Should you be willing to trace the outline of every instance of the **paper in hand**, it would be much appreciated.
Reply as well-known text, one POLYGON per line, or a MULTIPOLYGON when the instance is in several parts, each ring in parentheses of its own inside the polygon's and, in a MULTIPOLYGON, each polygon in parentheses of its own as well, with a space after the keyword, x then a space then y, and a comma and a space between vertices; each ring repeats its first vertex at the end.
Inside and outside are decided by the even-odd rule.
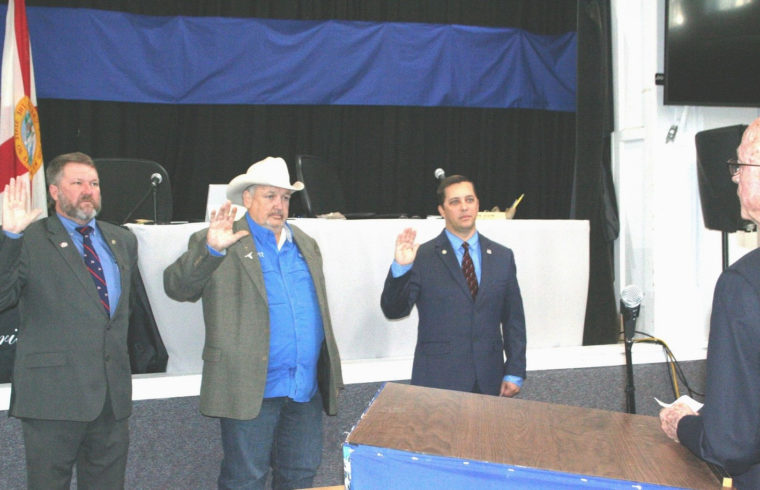
POLYGON ((697 412, 703 407, 703 403, 697 401, 687 395, 683 395, 671 403, 665 403, 655 397, 655 399, 659 405, 665 408, 673 405, 677 403, 682 403, 686 405, 694 411, 697 412))

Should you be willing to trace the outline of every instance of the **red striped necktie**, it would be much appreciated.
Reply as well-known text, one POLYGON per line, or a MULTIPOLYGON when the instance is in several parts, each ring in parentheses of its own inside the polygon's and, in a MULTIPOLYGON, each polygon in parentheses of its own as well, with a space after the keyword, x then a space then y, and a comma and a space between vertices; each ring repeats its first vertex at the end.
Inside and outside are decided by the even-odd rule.
POLYGON ((473 299, 476 297, 478 290, 478 283, 473 264, 469 251, 469 244, 465 241, 462 245, 464 248, 464 252, 461 265, 463 273, 470 291, 473 299))
POLYGON ((91 238, 91 234, 93 230, 89 225, 75 228, 83 237, 83 257, 85 265, 92 278, 100 298, 100 300, 106 311, 110 315, 110 307, 108 297, 108 291, 105 277, 100 260, 97 255, 92 244, 91 238))

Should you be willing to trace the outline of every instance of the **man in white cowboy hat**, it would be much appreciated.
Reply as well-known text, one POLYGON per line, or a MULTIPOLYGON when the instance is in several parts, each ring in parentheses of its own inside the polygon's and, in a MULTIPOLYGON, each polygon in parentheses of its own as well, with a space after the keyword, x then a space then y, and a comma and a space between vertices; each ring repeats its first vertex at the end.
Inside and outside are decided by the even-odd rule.
POLYGON ((286 223, 291 193, 305 188, 302 182, 291 183, 286 163, 282 158, 267 157, 230 181, 227 191, 228 201, 210 216, 210 226, 192 235, 186 252, 163 272, 166 294, 178 301, 196 301, 202 297, 206 331, 200 409, 204 415, 220 418, 221 436, 224 455, 218 480, 219 488, 263 488, 271 466, 273 488, 309 488, 322 458, 322 407, 330 415, 336 414, 338 390, 342 387, 340 360, 331 325, 320 251, 316 242, 297 227, 286 223), (232 202, 248 209, 245 217, 236 221, 232 202))

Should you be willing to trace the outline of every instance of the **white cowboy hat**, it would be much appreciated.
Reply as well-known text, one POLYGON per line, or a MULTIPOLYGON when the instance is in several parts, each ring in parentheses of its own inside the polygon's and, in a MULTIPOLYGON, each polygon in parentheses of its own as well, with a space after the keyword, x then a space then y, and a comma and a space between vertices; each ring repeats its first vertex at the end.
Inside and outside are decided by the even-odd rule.
POLYGON ((263 160, 257 162, 250 166, 245 174, 238 175, 229 182, 226 193, 228 199, 234 204, 243 205, 242 196, 243 191, 252 185, 257 184, 277 187, 287 189, 293 191, 299 191, 305 188, 303 183, 299 181, 294 182, 291 186, 289 174, 286 163, 281 157, 268 157, 263 160))

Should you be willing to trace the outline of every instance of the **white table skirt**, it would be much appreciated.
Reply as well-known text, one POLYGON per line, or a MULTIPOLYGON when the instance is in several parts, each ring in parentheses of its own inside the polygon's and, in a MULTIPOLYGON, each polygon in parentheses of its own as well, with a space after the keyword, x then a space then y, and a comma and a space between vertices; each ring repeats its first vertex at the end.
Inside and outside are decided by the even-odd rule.
MULTIPOLYGON (((416 340, 417 310, 405 319, 392 321, 385 319, 380 308, 380 297, 386 275, 393 257, 395 238, 406 227, 416 228, 419 242, 427 241, 442 231, 443 219, 411 220, 351 220, 295 219, 290 221, 316 239, 322 252, 332 321, 342 360, 406 358, 412 356, 416 340)), ((478 229, 485 236, 514 250, 526 317, 528 348, 579 346, 582 342, 588 284, 589 256, 589 226, 587 221, 559 220, 479 220, 478 229)), ((129 225, 139 241, 139 263, 154 314, 169 355, 167 374, 200 373, 202 364, 201 355, 204 338, 204 330, 201 303, 179 303, 167 297, 163 288, 163 270, 185 251, 190 233, 207 226, 205 222, 169 225, 129 225)))

